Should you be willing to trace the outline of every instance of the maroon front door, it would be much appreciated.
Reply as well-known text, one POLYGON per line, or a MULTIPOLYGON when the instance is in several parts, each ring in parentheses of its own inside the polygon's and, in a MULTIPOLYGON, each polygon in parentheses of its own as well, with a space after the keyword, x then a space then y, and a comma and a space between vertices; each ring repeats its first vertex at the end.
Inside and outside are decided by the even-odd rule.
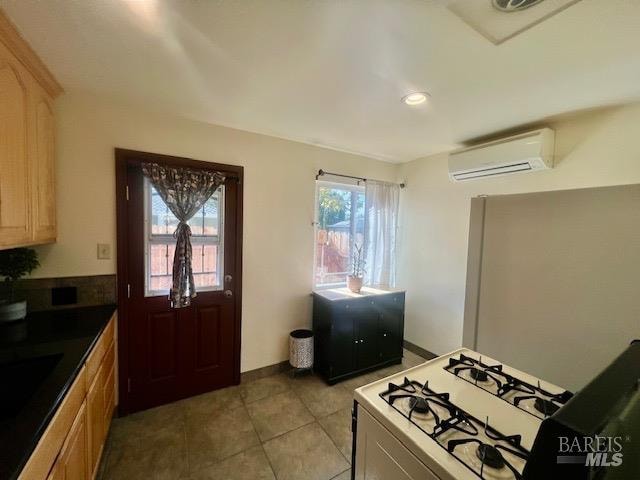
POLYGON ((238 167, 117 149, 118 229, 118 265, 121 410, 126 414, 233 384, 239 383, 241 264, 242 189, 242 167, 238 167), (170 165, 212 169, 225 172, 227 180, 189 223, 192 231, 193 269, 198 293, 190 306, 178 309, 172 308, 168 299, 175 240, 172 235, 177 221, 142 173, 141 162, 152 162, 170 165))

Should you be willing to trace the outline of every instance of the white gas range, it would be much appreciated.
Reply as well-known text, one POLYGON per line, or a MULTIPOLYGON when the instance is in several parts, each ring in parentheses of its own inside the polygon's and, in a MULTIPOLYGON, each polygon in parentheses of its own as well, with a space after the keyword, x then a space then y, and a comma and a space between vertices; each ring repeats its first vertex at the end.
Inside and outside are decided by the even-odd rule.
POLYGON ((354 476, 355 480, 448 479, 520 479, 528 456, 543 419, 557 411, 572 395, 563 389, 468 349, 461 349, 355 390, 354 425, 354 476))

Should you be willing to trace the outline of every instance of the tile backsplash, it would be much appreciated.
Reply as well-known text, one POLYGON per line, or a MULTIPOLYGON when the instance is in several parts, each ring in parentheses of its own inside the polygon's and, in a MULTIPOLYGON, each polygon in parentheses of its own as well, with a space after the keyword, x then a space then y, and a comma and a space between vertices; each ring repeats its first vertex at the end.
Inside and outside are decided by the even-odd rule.
MULTIPOLYGON (((39 311, 75 307, 111 304, 117 303, 116 292, 116 275, 96 275, 89 276, 37 279, 28 279, 20 280, 16 285, 15 294, 16 298, 26 299, 28 304, 28 311, 39 311), (64 300, 60 301, 61 296, 64 300)), ((0 288, 1 296, 5 296, 5 288, 3 284, 0 288)))

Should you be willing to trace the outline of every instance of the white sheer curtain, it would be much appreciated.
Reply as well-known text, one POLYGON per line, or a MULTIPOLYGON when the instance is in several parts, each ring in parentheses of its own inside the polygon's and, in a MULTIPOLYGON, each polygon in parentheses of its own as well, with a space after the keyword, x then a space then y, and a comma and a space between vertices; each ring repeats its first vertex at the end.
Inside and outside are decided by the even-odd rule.
POLYGON ((396 239, 399 204, 399 185, 371 180, 367 180, 365 194, 365 284, 370 286, 395 287, 396 263, 396 239))

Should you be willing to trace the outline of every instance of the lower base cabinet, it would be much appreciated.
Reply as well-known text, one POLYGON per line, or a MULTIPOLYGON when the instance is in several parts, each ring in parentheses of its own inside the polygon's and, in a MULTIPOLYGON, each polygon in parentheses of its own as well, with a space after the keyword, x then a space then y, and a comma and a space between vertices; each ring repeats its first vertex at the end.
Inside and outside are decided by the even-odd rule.
POLYGON ((17 480, 91 480, 96 477, 104 445, 116 403, 116 392, 115 388, 116 376, 116 315, 114 314, 96 343, 35 449, 17 480))
POLYGON ((401 362, 403 353, 404 310, 405 296, 404 291, 393 291, 375 290, 364 287, 361 295, 355 295, 345 288, 339 289, 320 290, 313 293, 314 368, 328 383, 332 384, 373 369, 401 362))
POLYGON ((86 454, 87 450, 87 423, 86 406, 84 402, 74 421, 56 461, 48 477, 48 480, 85 480, 89 471, 88 459, 86 454))
POLYGON ((114 407, 114 390, 115 350, 114 341, 108 349, 91 385, 89 386, 86 399, 88 428, 87 439, 88 464, 90 473, 89 478, 94 478, 97 471, 111 420, 114 407))

